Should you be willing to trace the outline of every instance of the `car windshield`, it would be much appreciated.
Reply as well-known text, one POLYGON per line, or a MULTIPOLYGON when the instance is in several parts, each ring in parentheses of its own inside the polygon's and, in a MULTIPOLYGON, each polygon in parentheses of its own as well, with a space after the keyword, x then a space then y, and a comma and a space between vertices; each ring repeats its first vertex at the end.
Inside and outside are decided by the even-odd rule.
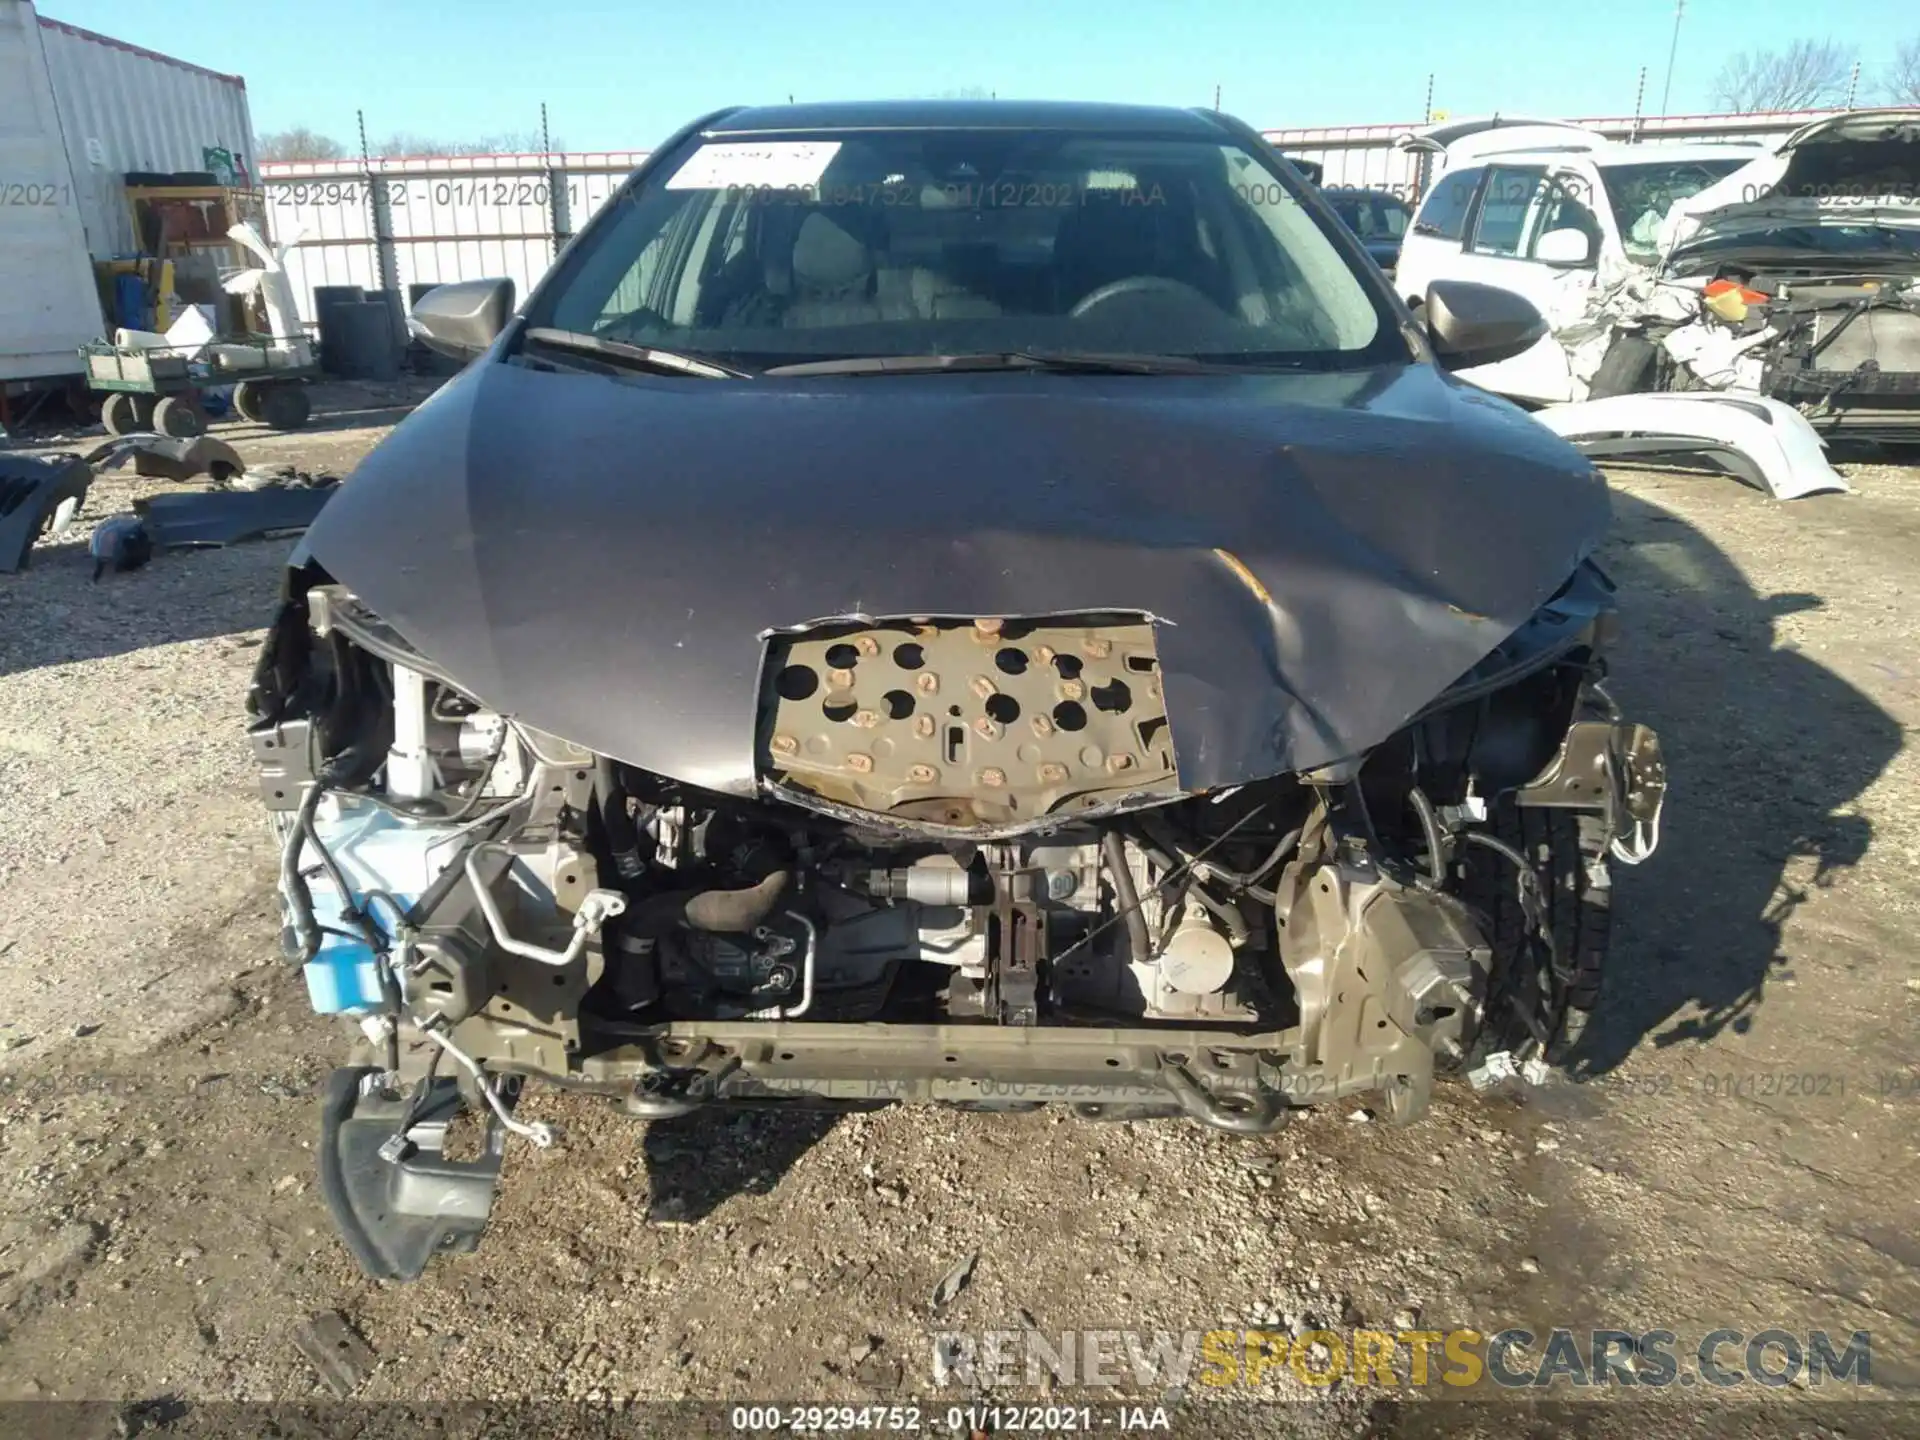
POLYGON ((1108 356, 1176 356, 1236 365, 1339 369, 1408 358, 1392 318, 1293 187, 1249 149, 1209 137, 940 128, 809 133, 769 139, 706 135, 670 155, 638 186, 615 196, 528 307, 530 325, 753 368, 857 357, 1070 352, 1108 356))
POLYGON ((1755 159, 1758 152, 1732 157, 1600 166, 1600 174, 1627 256, 1640 264, 1652 264, 1658 257, 1660 228, 1670 208, 1755 159))
POLYGON ((1371 192, 1329 193, 1327 199, 1347 227, 1363 240, 1399 240, 1404 237, 1410 218, 1409 211, 1402 202, 1390 195, 1371 192))

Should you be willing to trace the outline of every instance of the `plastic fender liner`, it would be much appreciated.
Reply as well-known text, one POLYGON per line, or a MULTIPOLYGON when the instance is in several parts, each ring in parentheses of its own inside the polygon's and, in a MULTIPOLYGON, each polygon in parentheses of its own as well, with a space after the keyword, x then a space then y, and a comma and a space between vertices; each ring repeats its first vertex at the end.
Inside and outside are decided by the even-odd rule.
POLYGON ((1827 462, 1820 437, 1802 416, 1786 403, 1747 392, 1689 392, 1619 396, 1546 407, 1534 413, 1533 418, 1592 457, 1654 461, 1663 457, 1726 470, 1781 500, 1850 489, 1846 482, 1827 462))
POLYGON ((435 1254, 470 1252, 477 1245, 491 1210, 501 1167, 505 1132, 496 1122, 488 1122, 482 1155, 475 1160, 449 1161, 442 1152, 446 1126, 465 1107, 453 1079, 439 1078, 409 1123, 407 1153, 391 1161, 381 1154, 407 1111, 406 1099, 381 1097, 366 1085, 378 1072, 352 1066, 333 1071, 323 1105, 319 1167, 322 1194, 345 1243, 364 1272, 377 1279, 416 1280, 435 1254))

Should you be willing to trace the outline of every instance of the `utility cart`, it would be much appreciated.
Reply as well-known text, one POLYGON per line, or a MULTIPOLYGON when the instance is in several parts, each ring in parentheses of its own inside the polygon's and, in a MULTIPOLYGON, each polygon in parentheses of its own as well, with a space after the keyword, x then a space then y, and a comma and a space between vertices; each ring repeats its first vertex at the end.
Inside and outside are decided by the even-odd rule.
POLYGON ((112 339, 82 347, 88 388, 104 394, 102 421, 114 435, 152 429, 182 439, 203 434, 208 423, 202 392, 213 387, 235 386, 234 408, 248 420, 280 430, 299 429, 309 420, 311 407, 306 385, 321 374, 306 337, 298 331, 296 310, 281 265, 285 247, 271 251, 264 241, 266 212, 263 193, 250 188, 215 184, 128 184, 126 195, 133 227, 143 252, 176 265, 218 272, 218 289, 206 294, 181 291, 206 319, 183 336, 178 325, 166 333, 118 330, 112 339), (259 268, 241 269, 251 258, 259 268))
POLYGON ((320 374, 318 366, 275 363, 289 358, 264 337, 247 335, 216 340, 192 350, 117 346, 102 341, 82 347, 89 389, 103 393, 102 422, 110 434, 119 435, 150 430, 184 439, 205 433, 208 421, 201 394, 204 388, 235 385, 234 406, 244 418, 277 430, 301 429, 312 411, 306 385, 320 374))

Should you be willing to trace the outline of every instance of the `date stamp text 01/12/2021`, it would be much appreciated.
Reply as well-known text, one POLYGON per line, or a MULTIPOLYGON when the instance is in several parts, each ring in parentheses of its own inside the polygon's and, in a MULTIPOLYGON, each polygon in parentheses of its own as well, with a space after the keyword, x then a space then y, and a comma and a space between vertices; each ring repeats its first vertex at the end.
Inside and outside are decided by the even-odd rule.
POLYGON ((1129 1433, 1170 1433, 1174 1425, 1169 1410, 1163 1405, 1114 1403, 1097 1405, 967 1402, 958 1404, 858 1404, 734 1405, 728 1412, 728 1428, 740 1434, 828 1434, 837 1433, 918 1434, 965 1437, 1019 1433, 1046 1436, 1129 1433))

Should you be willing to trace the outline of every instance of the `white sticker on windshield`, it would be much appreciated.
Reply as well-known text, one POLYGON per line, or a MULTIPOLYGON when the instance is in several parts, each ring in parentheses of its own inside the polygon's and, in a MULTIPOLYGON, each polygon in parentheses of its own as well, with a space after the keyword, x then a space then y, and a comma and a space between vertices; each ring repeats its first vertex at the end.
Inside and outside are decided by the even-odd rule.
POLYGON ((724 189, 740 187, 790 188, 815 185, 840 147, 840 142, 732 142, 703 145, 666 183, 667 189, 724 189))

